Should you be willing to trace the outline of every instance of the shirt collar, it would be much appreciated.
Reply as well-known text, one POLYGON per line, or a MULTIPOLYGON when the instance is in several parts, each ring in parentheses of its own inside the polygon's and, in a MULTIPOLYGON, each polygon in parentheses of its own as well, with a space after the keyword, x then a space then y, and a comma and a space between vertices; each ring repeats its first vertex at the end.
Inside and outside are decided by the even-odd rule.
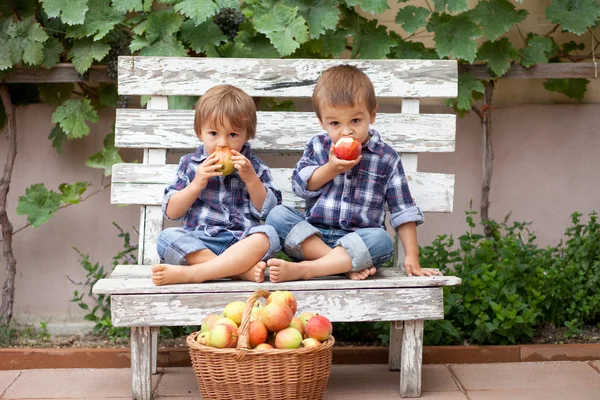
MULTIPOLYGON (((206 151, 205 147, 202 143, 196 150, 192 156, 191 157, 192 160, 197 162, 201 162, 208 157, 208 153, 206 151)), ((252 154, 251 151, 251 147, 249 143, 245 143, 242 148, 241 152, 246 158, 250 158, 252 154)))
POLYGON ((374 129, 369 129, 368 133, 370 137, 369 141, 367 142, 366 147, 372 152, 378 152, 381 145, 381 140, 380 135, 378 131, 374 129))

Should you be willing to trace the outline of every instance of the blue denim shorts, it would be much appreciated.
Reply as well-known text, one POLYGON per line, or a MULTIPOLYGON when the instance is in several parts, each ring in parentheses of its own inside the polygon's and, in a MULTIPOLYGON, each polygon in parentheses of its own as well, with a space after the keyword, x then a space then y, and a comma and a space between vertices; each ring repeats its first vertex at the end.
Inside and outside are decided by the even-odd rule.
POLYGON ((275 228, 284 252, 289 256, 298 260, 304 260, 305 258, 300 244, 309 237, 316 234, 330 247, 343 246, 352 259, 352 271, 359 271, 372 266, 378 268, 393 256, 394 250, 393 242, 387 231, 381 228, 363 228, 352 231, 312 225, 306 221, 304 216, 294 208, 280 204, 270 211, 265 223, 275 228))
POLYGON ((214 254, 219 255, 223 253, 229 247, 252 234, 263 233, 269 236, 270 248, 261 260, 266 260, 273 257, 281 248, 277 234, 273 227, 265 225, 259 225, 251 228, 245 232, 239 240, 229 231, 223 231, 211 237, 202 230, 197 230, 191 231, 181 228, 166 228, 160 234, 157 241, 157 250, 162 262, 174 265, 188 265, 186 255, 205 249, 210 249, 214 254))

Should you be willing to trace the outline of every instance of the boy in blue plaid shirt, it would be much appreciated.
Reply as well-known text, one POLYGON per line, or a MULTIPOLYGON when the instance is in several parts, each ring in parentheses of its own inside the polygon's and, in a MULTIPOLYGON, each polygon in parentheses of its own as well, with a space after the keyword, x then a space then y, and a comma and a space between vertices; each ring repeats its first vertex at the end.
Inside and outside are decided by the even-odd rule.
POLYGON ((318 80, 312 96, 313 105, 320 123, 326 132, 314 136, 307 144, 293 174, 292 184, 294 193, 306 200, 305 216, 289 206, 277 206, 269 213, 266 223, 273 226, 278 233, 284 252, 297 262, 274 259, 268 260, 270 281, 277 282, 304 279, 344 273, 352 280, 363 280, 374 274, 381 265, 392 257, 394 250, 393 243, 385 228, 386 202, 389 208, 391 225, 398 233, 406 253, 404 265, 408 276, 439 274, 433 270, 420 268, 416 226, 423 222, 423 215, 412 199, 399 155, 391 146, 382 141, 380 134, 369 126, 375 121, 377 105, 373 84, 365 74, 353 66, 341 65, 327 69, 318 80), (362 154, 354 161, 341 160, 334 155, 333 144, 343 137, 351 137, 362 143, 362 154))
POLYGON ((269 168, 257 157, 252 154, 248 140, 256 135, 256 109, 252 98, 241 89, 228 85, 220 85, 212 88, 201 97, 196 106, 194 128, 198 137, 202 143, 195 152, 181 158, 174 183, 165 189, 163 201, 163 213, 170 220, 183 219, 182 228, 166 228, 158 237, 157 250, 163 264, 153 265, 152 270, 152 280, 157 285, 198 282, 224 278, 230 278, 260 282, 264 281, 265 261, 281 250, 279 240, 273 227, 259 224, 282 199, 280 191, 274 186, 269 168), (224 176, 215 150, 223 146, 230 147, 235 171, 230 175, 224 176))

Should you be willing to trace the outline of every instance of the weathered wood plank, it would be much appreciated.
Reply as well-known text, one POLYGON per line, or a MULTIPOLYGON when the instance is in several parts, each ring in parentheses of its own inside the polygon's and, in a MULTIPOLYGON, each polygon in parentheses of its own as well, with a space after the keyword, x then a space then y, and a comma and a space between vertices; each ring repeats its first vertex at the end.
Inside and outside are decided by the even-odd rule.
MULTIPOLYGON (((173 164, 165 165, 117 164, 113 166, 113 173, 111 189, 111 204, 132 204, 161 205, 165 187, 170 184, 175 176, 177 165, 173 164)), ((454 175, 417 172, 408 172, 407 176, 412 196, 423 212, 452 212, 453 208, 454 188, 454 175)), ((303 208, 305 204, 304 200, 298 197, 293 193, 291 184, 292 168, 273 168, 271 171, 275 185, 282 193, 284 203, 299 208, 303 208)))
POLYGON ((390 333, 389 346, 388 365, 390 371, 396 371, 400 370, 401 366, 402 345, 403 337, 403 333, 404 321, 390 321, 390 333))
MULTIPOLYGON (((93 294, 139 294, 144 293, 148 294, 171 293, 199 293, 238 292, 251 293, 258 289, 275 290, 281 290, 282 286, 280 283, 273 283, 266 281, 261 284, 243 281, 220 280, 207 282, 199 284, 183 284, 159 286, 155 286, 150 279, 150 265, 144 273, 141 267, 124 266, 117 266, 117 271, 108 279, 101 279, 94 285, 93 294), (130 268, 135 277, 129 278, 111 278, 115 276, 123 276, 130 268), (143 272, 145 277, 141 277, 143 272)), ((328 290, 359 289, 433 287, 461 285, 461 279, 454 276, 409 277, 403 276, 399 268, 385 268, 379 270, 377 274, 366 280, 360 281, 350 280, 344 277, 327 277, 303 281, 294 281, 285 283, 286 290, 328 290)))
POLYGON ((131 352, 132 395, 134 400, 151 400, 152 397, 151 376, 152 369, 151 354, 152 347, 151 342, 151 331, 149 326, 142 326, 138 325, 131 328, 131 336, 130 340, 131 352))
POLYGON ((378 97, 457 97, 457 62, 453 60, 339 60, 295 59, 250 59, 120 56, 118 65, 119 94, 138 95, 200 95, 216 84, 234 84, 252 96, 283 97, 310 97, 319 75, 328 67, 341 64, 352 64, 362 69, 373 82, 378 97))
MULTIPOLYGON (((370 289, 311 291, 292 291, 298 303, 298 313, 313 311, 326 316, 333 322, 406 320, 423 319, 443 319, 443 295, 442 288, 391 288, 386 289, 370 289)), ((175 326, 198 325, 208 315, 214 313, 221 314, 224 306, 233 301, 246 301, 250 294, 235 292, 224 293, 194 293, 142 295, 113 295, 111 299, 112 321, 115 326, 175 326)))
MULTIPOLYGON (((139 148, 194 149, 200 144, 193 128, 194 110, 169 110, 117 109, 115 132, 115 143, 116 147, 139 148)), ((384 140, 399 152, 453 152, 455 148, 456 116, 451 114, 418 114, 414 115, 404 114, 379 113, 373 127, 383 135, 384 140)), ((314 135, 323 131, 314 113, 302 112, 258 112, 257 137, 250 141, 254 152, 258 154, 301 154, 307 141, 314 135)))
POLYGON ((416 398, 421 396, 422 366, 423 338, 424 320, 411 320, 404 323, 400 380, 400 393, 402 397, 407 397, 416 398))

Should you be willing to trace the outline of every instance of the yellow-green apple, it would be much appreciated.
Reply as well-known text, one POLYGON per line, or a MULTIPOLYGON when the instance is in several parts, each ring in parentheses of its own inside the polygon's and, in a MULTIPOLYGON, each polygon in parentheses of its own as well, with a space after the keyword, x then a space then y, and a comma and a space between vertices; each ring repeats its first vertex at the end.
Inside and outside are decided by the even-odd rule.
POLYGON ((306 348, 310 348, 317 347, 321 345, 321 342, 313 338, 307 338, 303 340, 301 344, 301 347, 306 348))
POLYGON ((204 319, 201 325, 201 329, 200 332, 208 332, 217 320, 221 318, 221 316, 217 314, 210 314, 204 319))
POLYGON ((302 336, 295 328, 288 327, 276 333, 275 338, 275 348, 280 349, 295 349, 299 348, 302 341, 302 336))
POLYGON ((306 325, 306 323, 313 317, 319 314, 316 314, 318 313, 308 311, 304 311, 306 312, 301 313, 298 318, 301 320, 304 325, 305 327, 306 325))
POLYGON ((268 297, 266 301, 267 305, 273 301, 279 301, 283 302, 289 306, 293 314, 295 314, 297 309, 297 303, 295 298, 291 292, 287 291, 273 291, 268 297))
POLYGON ((215 151, 217 159, 217 163, 222 165, 219 171, 223 173, 223 177, 231 174, 235 171, 234 165, 231 159, 232 155, 231 149, 226 146, 219 146, 215 151))
POLYGON ((235 301, 226 305, 223 311, 223 317, 227 318, 235 322, 237 326, 241 325, 242 316, 246 305, 243 301, 235 301))
POLYGON ((219 324, 217 323, 210 329, 209 334, 209 339, 211 347, 220 348, 235 348, 237 344, 238 336, 238 332, 237 327, 227 324, 219 324))
POLYGON ((259 350, 274 349, 272 348, 274 347, 267 343, 262 343, 258 345, 253 349, 259 350))
POLYGON ((304 336, 304 325, 301 320, 297 317, 293 317, 293 318, 289 326, 289 327, 293 328, 297 330, 304 336))
POLYGON ((202 345, 208 346, 212 345, 210 343, 209 331, 204 331, 206 332, 201 332, 200 334, 196 336, 196 342, 202 345))

